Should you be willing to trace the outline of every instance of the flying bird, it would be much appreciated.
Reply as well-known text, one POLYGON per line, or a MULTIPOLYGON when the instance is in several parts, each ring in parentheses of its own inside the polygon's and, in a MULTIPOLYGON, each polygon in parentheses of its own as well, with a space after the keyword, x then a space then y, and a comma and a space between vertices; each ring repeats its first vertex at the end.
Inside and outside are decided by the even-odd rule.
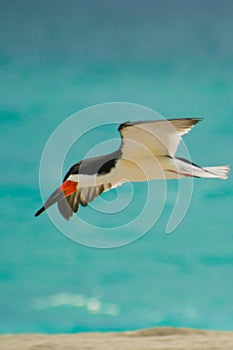
POLYGON ((69 170, 65 176, 62 184, 52 194, 44 204, 45 205, 34 214, 38 216, 53 204, 57 203, 59 211, 67 221, 72 217, 73 213, 78 211, 79 205, 86 206, 103 192, 120 185, 125 182, 141 182, 153 180, 179 179, 183 177, 214 178, 227 179, 230 166, 201 167, 185 159, 178 157, 174 157, 182 136, 190 131, 201 119, 199 118, 181 118, 179 119, 174 119, 150 121, 126 122, 121 124, 118 129, 121 136, 121 144, 118 150, 108 154, 92 158, 85 159, 73 165, 69 170))

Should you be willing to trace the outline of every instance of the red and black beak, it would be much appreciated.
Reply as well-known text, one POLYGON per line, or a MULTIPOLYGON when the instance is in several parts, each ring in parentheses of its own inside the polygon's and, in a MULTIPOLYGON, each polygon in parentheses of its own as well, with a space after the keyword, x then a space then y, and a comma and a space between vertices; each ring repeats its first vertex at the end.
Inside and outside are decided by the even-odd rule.
POLYGON ((35 216, 38 216, 55 203, 65 199, 67 197, 73 193, 77 191, 77 182, 67 180, 57 189, 55 190, 45 203, 43 207, 38 210, 35 214, 35 216))

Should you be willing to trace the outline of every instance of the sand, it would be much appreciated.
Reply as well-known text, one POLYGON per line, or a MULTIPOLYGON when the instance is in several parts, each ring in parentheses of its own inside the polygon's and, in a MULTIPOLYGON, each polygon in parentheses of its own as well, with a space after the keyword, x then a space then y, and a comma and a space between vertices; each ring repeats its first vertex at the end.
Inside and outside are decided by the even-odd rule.
POLYGON ((75 350, 95 349, 93 350, 152 350, 150 349, 168 350, 233 350, 233 332, 213 331, 205 331, 179 328, 161 327, 131 332, 109 333, 91 333, 69 334, 48 335, 40 334, 0 335, 0 349, 3 350, 75 350))

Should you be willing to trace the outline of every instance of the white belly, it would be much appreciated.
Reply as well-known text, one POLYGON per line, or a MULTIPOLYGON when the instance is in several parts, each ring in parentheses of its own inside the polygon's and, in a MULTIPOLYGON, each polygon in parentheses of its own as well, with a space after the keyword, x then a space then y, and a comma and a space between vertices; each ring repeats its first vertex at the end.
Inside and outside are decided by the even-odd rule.
POLYGON ((143 182, 153 180, 177 178, 177 174, 167 171, 174 168, 174 160, 166 157, 139 157, 133 162, 126 159, 119 159, 116 164, 109 173, 101 175, 90 175, 78 174, 70 175, 69 180, 73 181, 78 182, 80 187, 89 187, 109 183, 113 186, 119 185, 120 183, 129 182, 143 182))
POLYGON ((104 180, 111 183, 128 182, 143 182, 145 181, 177 178, 176 174, 169 171, 170 169, 174 169, 174 160, 170 158, 164 157, 154 158, 156 157, 148 157, 142 158, 140 157, 133 162, 125 159, 118 160, 116 167, 108 174, 99 177, 100 182, 104 180))

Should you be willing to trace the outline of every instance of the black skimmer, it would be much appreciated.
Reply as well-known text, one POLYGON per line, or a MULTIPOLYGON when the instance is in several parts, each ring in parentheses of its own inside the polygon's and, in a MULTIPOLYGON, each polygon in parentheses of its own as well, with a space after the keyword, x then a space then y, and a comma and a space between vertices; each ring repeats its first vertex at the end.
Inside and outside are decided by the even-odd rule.
POLYGON ((39 215, 56 202, 60 212, 65 219, 69 220, 73 213, 78 211, 79 205, 85 206, 101 193, 119 185, 126 181, 133 182, 142 182, 150 180, 178 179, 182 177, 191 177, 214 178, 226 179, 229 171, 229 166, 201 167, 187 160, 174 156, 182 136, 190 131, 193 126, 198 123, 201 119, 197 118, 182 118, 175 119, 151 121, 127 122, 120 125, 118 129, 121 136, 121 145, 119 149, 112 153, 93 158, 85 159, 73 165, 65 176, 62 185, 56 190, 52 194, 41 209, 36 212, 35 216, 39 215))

